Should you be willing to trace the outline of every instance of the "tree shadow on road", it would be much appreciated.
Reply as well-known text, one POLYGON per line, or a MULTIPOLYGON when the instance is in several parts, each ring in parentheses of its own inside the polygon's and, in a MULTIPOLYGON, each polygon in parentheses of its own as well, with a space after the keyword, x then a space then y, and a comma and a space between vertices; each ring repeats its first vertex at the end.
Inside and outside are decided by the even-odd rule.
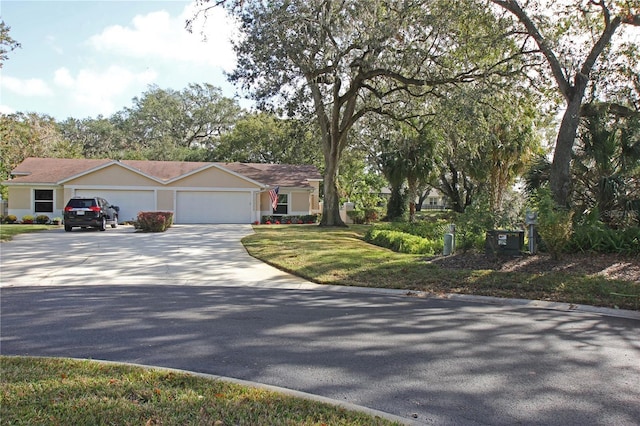
POLYGON ((519 307, 463 303, 457 301, 317 290, 301 291, 241 287, 152 285, 72 286, 1 288, 1 330, 3 354, 77 357, 129 362, 190 370, 282 386, 350 402, 408 417, 415 413, 418 421, 438 423, 497 424, 529 423, 546 424, 633 424, 640 416, 640 379, 638 322, 576 312, 567 313, 519 307))

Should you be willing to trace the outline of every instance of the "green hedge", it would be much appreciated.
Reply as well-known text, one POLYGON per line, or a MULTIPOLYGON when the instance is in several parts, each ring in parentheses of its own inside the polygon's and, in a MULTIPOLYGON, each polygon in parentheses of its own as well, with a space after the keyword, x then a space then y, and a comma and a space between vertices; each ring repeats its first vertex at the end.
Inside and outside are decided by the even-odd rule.
POLYGON ((286 215, 280 216, 268 215, 262 216, 261 221, 262 224, 311 224, 316 223, 318 219, 318 215, 314 214, 312 215, 292 215, 290 216, 286 215))
POLYGON ((445 220, 441 219, 434 221, 402 222, 395 222, 383 224, 376 224, 376 229, 382 229, 398 231, 428 239, 442 239, 444 234, 448 232, 449 222, 445 220))
POLYGON ((367 242, 399 252, 413 254, 435 255, 443 250, 443 242, 441 239, 437 240, 425 238, 400 231, 385 229, 381 229, 377 227, 373 227, 366 233, 364 238, 367 242))

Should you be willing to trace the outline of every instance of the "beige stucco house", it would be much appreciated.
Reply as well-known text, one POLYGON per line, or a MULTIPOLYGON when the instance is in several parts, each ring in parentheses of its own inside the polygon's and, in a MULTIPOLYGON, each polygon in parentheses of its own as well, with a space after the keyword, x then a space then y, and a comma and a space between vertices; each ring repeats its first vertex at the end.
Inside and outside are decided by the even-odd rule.
POLYGON ((99 196, 120 207, 120 221, 135 220, 139 211, 174 211, 174 222, 179 224, 196 223, 252 223, 260 220, 263 215, 305 215, 319 213, 319 185, 322 179, 316 167, 303 165, 154 161, 86 159, 27 158, 12 171, 12 178, 2 183, 7 186, 9 196, 8 213, 20 218, 26 215, 46 215, 51 218, 62 217, 65 204, 72 196, 99 196), (278 206, 274 213, 268 191, 275 187, 279 188, 278 206))

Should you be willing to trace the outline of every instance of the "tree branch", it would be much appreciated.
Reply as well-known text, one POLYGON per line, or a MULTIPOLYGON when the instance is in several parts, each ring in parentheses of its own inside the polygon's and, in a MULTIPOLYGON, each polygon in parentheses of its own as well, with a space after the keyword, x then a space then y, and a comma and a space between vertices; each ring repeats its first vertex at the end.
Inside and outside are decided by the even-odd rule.
POLYGON ((543 54, 547 59, 549 66, 562 94, 567 98, 571 95, 571 85, 564 73, 561 64, 550 46, 548 42, 540 32, 534 23, 524 11, 516 0, 490 0, 495 4, 507 10, 517 17, 517 18, 526 29, 529 35, 533 38, 543 54))

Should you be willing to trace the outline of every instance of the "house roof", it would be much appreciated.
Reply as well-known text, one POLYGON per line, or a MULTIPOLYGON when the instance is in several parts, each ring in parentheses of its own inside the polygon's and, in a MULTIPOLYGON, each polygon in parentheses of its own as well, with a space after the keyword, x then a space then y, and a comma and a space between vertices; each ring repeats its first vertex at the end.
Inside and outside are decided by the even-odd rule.
POLYGON ((323 179, 315 166, 309 165, 268 164, 254 163, 215 163, 225 168, 254 180, 265 184, 269 186, 274 186, 293 187, 308 186, 308 181, 323 179))
POLYGON ((316 167, 308 165, 240 163, 186 162, 162 161, 127 160, 118 161, 107 159, 82 159, 38 158, 31 157, 26 159, 12 171, 14 178, 4 183, 11 184, 58 184, 67 180, 113 164, 120 164, 151 178, 166 183, 211 167, 217 167, 242 176, 267 186, 300 187, 309 187, 309 180, 320 180, 321 176, 316 167))

